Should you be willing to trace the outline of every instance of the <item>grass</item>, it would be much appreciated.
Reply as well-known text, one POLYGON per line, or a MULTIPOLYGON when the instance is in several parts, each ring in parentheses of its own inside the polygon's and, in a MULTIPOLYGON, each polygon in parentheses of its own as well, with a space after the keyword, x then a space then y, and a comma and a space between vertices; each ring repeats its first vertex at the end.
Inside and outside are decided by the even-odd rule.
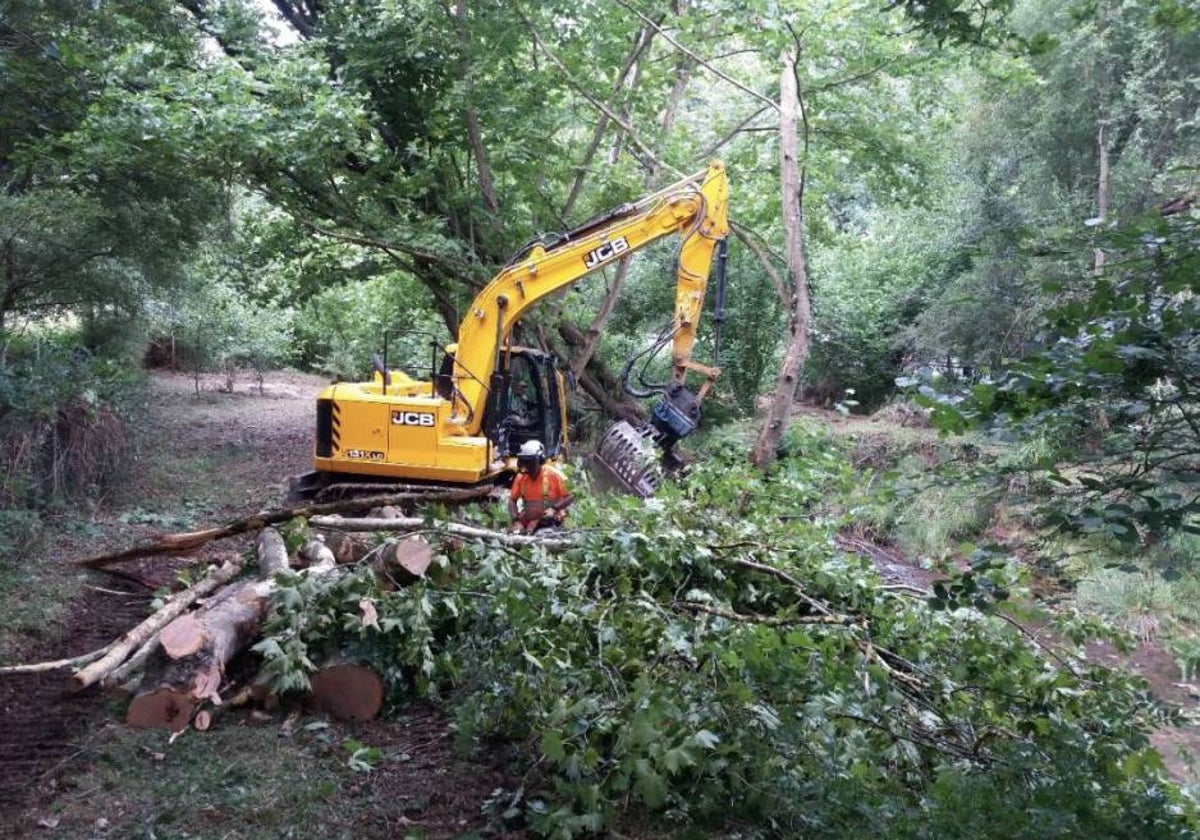
POLYGON ((302 730, 285 739, 278 724, 219 726, 202 734, 189 732, 171 744, 162 732, 136 732, 112 723, 91 734, 84 745, 87 768, 73 779, 74 791, 58 797, 50 813, 59 821, 55 836, 67 838, 167 838, 267 840, 273 838, 311 837, 316 826, 328 840, 361 836, 354 811, 344 799, 360 795, 359 777, 339 764, 339 748, 325 730, 302 730))
POLYGON ((93 530, 77 519, 60 516, 44 522, 39 520, 36 532, 30 531, 25 539, 0 546, 0 664, 10 664, 20 660, 34 641, 47 638, 59 626, 66 608, 76 597, 89 575, 66 563, 57 561, 66 546, 93 530))
POLYGON ((141 461, 136 479, 112 500, 115 507, 122 512, 119 518, 128 523, 144 522, 162 528, 186 528, 195 526, 200 518, 211 514, 236 494, 227 484, 229 476, 244 465, 245 457, 235 447, 227 446, 203 452, 184 452, 158 453, 141 461))

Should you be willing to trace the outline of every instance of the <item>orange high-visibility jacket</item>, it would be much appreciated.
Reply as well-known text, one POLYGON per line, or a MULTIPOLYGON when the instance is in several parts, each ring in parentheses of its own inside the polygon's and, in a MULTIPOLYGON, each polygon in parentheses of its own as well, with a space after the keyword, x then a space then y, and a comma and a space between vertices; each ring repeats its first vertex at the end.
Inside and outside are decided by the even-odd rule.
POLYGON ((525 473, 519 473, 513 483, 510 492, 510 498, 514 501, 523 500, 523 508, 519 516, 522 521, 532 521, 541 519, 550 505, 562 500, 569 495, 565 477, 556 468, 543 464, 536 479, 525 473))

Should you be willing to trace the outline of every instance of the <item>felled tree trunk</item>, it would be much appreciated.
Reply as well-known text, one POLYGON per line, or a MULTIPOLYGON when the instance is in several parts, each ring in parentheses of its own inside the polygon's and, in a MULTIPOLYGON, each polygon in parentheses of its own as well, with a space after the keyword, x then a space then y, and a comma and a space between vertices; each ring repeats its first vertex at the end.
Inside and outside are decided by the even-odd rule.
POLYGON ((78 671, 73 677, 76 687, 84 688, 102 680, 111 672, 122 664, 131 651, 153 640, 155 633, 165 626, 170 626, 191 604, 226 584, 241 571, 242 562, 234 556, 218 568, 212 569, 194 585, 172 597, 164 607, 127 633, 111 647, 105 655, 90 665, 78 671))
POLYGON ((514 534, 450 522, 446 522, 433 526, 426 520, 414 517, 379 519, 348 519, 338 516, 311 517, 308 524, 317 528, 350 532, 395 532, 419 529, 447 534, 459 537, 491 540, 510 545, 538 545, 548 551, 562 550, 575 546, 576 542, 569 533, 557 538, 551 536, 514 534))
POLYGON ((186 727, 202 702, 220 703, 219 691, 226 663, 254 637, 269 607, 270 598, 276 587, 272 577, 289 566, 282 538, 270 528, 261 531, 258 544, 259 561, 263 579, 231 584, 200 610, 179 617, 161 630, 159 641, 164 655, 159 660, 160 672, 130 703, 126 720, 132 726, 179 731, 186 727))
POLYGON ((194 532, 163 535, 154 542, 76 562, 81 567, 97 569, 106 568, 120 561, 146 556, 189 552, 213 541, 288 521, 294 518, 325 514, 345 513, 410 502, 431 501, 458 502, 481 498, 491 493, 491 486, 479 486, 434 492, 417 486, 407 485, 390 494, 261 511, 250 516, 229 522, 221 526, 194 532))

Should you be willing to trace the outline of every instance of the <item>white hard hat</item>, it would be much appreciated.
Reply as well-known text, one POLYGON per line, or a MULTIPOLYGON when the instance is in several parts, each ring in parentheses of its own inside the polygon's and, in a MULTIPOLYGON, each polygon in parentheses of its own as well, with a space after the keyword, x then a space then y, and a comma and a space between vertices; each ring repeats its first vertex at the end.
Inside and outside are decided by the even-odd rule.
POLYGON ((525 457, 545 457, 545 450, 543 444, 538 440, 535 439, 524 442, 520 448, 518 455, 525 457))

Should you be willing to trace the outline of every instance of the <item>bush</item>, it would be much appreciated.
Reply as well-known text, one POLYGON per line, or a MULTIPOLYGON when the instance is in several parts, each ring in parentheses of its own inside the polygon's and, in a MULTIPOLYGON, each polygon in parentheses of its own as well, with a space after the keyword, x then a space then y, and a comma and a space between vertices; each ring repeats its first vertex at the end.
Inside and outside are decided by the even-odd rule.
POLYGON ((128 410, 140 379, 138 372, 119 361, 97 357, 80 347, 77 336, 64 336, 10 348, 10 355, 0 363, 0 504, 17 508, 43 508, 56 501, 95 497, 118 473, 126 451, 127 437, 122 415, 128 410))

